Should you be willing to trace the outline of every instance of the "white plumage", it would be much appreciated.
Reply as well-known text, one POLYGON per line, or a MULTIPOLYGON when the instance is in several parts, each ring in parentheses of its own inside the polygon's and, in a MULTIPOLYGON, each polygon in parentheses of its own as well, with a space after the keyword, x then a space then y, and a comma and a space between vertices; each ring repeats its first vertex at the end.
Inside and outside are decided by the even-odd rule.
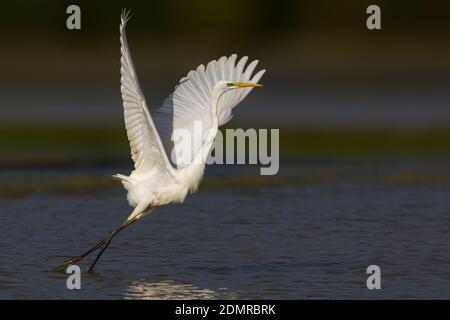
MULTIPOLYGON (((232 118, 232 110, 239 102, 243 100, 252 89, 251 87, 238 90, 231 90, 224 93, 217 106, 217 112, 213 115, 211 105, 213 89, 219 81, 242 82, 248 82, 257 83, 266 70, 261 70, 251 78, 251 75, 259 61, 255 60, 249 64, 245 70, 243 69, 249 57, 242 57, 236 65, 237 54, 233 54, 229 58, 225 57, 221 57, 218 61, 214 60, 208 63, 206 68, 202 65, 189 72, 186 77, 182 78, 172 94, 165 100, 162 107, 152 114, 153 118, 165 147, 166 152, 171 156, 174 147, 187 150, 188 146, 178 146, 171 140, 173 131, 182 128, 188 130, 193 135, 194 133, 193 128, 195 121, 200 121, 204 132, 212 128, 213 118, 217 117, 219 127, 225 124, 232 118)), ((203 145, 204 136, 199 136, 198 139, 203 139, 198 143, 193 143, 197 148, 191 148, 191 153, 190 158, 193 159, 198 151, 198 147, 203 145)), ((186 165, 177 160, 175 152, 174 162, 173 164, 178 167, 186 165)))
POLYGON ((189 193, 196 190, 203 176, 206 159, 211 149, 219 126, 228 122, 232 116, 232 110, 255 87, 261 87, 257 83, 266 70, 262 70, 253 75, 258 61, 253 61, 246 67, 248 57, 243 57, 238 62, 236 54, 209 62, 206 67, 202 65, 188 73, 186 77, 182 78, 172 93, 164 102, 161 108, 150 114, 135 71, 125 31, 129 16, 125 11, 121 17, 120 31, 121 53, 121 90, 123 102, 125 126, 130 144, 131 154, 135 167, 129 176, 118 174, 113 177, 120 179, 128 192, 127 198, 134 210, 121 226, 86 253, 68 260, 57 268, 65 270, 68 265, 75 263, 102 246, 104 246, 89 270, 93 268, 98 259, 117 233, 135 221, 148 214, 156 207, 172 203, 182 202, 189 193), (190 134, 193 141, 177 140, 173 141, 173 134, 181 130, 190 134), (194 130, 194 123, 201 123, 201 131, 194 130), (187 160, 179 155, 188 155, 187 160))
POLYGON ((148 208, 183 201, 189 191, 195 191, 203 175, 205 154, 209 153, 218 127, 228 122, 232 116, 232 110, 254 87, 229 87, 228 83, 257 83, 266 70, 261 70, 252 76, 258 62, 254 60, 245 68, 248 57, 243 57, 237 62, 237 54, 209 62, 206 67, 201 65, 181 79, 171 95, 165 99, 162 107, 150 114, 136 75, 127 41, 125 30, 128 19, 127 15, 122 15, 120 28, 121 42, 121 89, 124 108, 125 125, 130 143, 131 153, 136 169, 129 176, 119 175, 114 176, 123 180, 123 184, 128 191, 128 199, 131 205, 136 208, 129 219, 141 214, 148 208), (179 140, 173 141, 173 132, 182 129, 190 133, 192 141, 179 140), (178 155, 189 153, 188 162, 182 161, 178 155), (201 124, 202 129, 200 133, 194 130, 195 121, 201 124))

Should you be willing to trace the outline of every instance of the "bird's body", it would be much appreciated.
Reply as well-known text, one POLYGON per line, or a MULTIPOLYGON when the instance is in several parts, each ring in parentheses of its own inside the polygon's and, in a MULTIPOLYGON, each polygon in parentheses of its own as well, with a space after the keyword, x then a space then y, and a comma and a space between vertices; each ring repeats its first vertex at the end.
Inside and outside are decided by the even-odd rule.
POLYGON ((266 70, 262 70, 252 76, 258 61, 251 62, 244 70, 248 57, 243 57, 236 63, 237 55, 233 55, 209 62, 206 67, 202 64, 195 70, 189 72, 186 77, 182 78, 172 94, 164 102, 162 108, 150 113, 139 84, 130 53, 125 32, 128 14, 124 13, 121 18, 120 32, 121 50, 121 89, 124 111, 125 125, 130 143, 131 154, 135 167, 129 176, 118 174, 112 176, 121 181, 128 193, 127 198, 129 203, 134 209, 122 225, 84 254, 72 258, 56 268, 63 271, 69 265, 77 262, 99 248, 104 247, 88 270, 92 269, 103 252, 117 233, 132 223, 149 214, 157 207, 173 203, 182 203, 189 193, 196 191, 203 177, 207 157, 212 147, 219 127, 229 121, 232 116, 232 109, 255 87, 261 87, 257 83, 266 70), (177 139, 178 132, 186 134, 192 139, 177 139), (201 128, 197 129, 199 123, 201 128))
POLYGON ((145 206, 150 207, 157 207, 174 203, 182 203, 188 194, 196 191, 203 177, 205 166, 204 164, 194 164, 190 166, 179 170, 172 176, 165 173, 154 170, 140 174, 133 171, 129 176, 124 176, 119 174, 114 176, 122 181, 123 186, 128 191, 127 198, 130 206, 137 208, 141 203, 141 209, 145 206))

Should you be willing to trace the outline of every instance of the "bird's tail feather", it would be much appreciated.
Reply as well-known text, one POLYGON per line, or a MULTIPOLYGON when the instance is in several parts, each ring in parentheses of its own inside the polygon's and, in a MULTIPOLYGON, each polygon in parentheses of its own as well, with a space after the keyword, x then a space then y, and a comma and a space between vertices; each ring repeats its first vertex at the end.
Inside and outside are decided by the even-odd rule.
POLYGON ((124 187, 128 190, 133 186, 133 181, 127 176, 120 174, 116 174, 112 176, 113 178, 121 181, 124 187))

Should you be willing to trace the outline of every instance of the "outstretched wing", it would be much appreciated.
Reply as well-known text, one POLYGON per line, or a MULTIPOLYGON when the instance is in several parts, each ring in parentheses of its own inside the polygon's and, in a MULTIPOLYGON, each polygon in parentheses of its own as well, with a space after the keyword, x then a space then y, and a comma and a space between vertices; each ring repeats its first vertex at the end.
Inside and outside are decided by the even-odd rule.
POLYGON ((167 171, 172 174, 174 169, 168 159, 163 146, 159 135, 154 124, 151 116, 147 108, 145 98, 140 87, 128 46, 125 30, 129 17, 128 13, 123 12, 121 18, 120 32, 121 50, 121 91, 123 103, 125 124, 131 150, 131 155, 134 162, 136 172, 144 172, 156 167, 167 171))
MULTIPOLYGON (((152 113, 156 125, 167 153, 171 155, 171 159, 176 167, 181 168, 187 164, 177 157, 178 152, 173 152, 173 149, 191 152, 189 159, 193 159, 203 144, 203 140, 212 123, 211 101, 213 89, 217 82, 223 80, 233 82, 250 82, 257 83, 266 70, 261 70, 252 77, 253 72, 259 60, 253 60, 245 69, 248 57, 243 57, 236 64, 237 54, 232 54, 229 58, 225 57, 209 62, 206 67, 202 64, 195 70, 190 71, 186 77, 182 78, 172 94, 165 100, 161 108, 152 113), (187 141, 182 140, 172 141, 172 133, 178 129, 183 129, 188 131, 195 141, 189 146, 181 145, 187 141), (201 132, 193 127, 196 122, 201 124, 201 132)), ((217 112, 219 126, 224 125, 232 118, 232 109, 245 98, 252 88, 240 88, 225 92, 219 101, 217 112)))

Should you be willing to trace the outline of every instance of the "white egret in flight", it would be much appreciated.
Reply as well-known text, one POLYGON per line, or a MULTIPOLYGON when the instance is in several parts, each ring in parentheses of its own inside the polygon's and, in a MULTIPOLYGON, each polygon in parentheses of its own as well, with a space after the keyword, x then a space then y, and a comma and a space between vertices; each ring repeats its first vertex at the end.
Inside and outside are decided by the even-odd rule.
POLYGON ((140 87, 128 45, 125 30, 129 17, 128 13, 122 12, 120 30, 121 54, 121 89, 124 111, 125 124, 135 168, 129 176, 118 174, 113 176, 121 181, 128 193, 128 201, 134 209, 127 219, 119 226, 87 252, 67 260, 55 269, 62 271, 72 264, 76 263, 98 249, 102 248, 98 255, 88 270, 91 271, 116 234, 131 224, 149 214, 157 207, 173 203, 181 203, 189 193, 196 191, 204 173, 206 159, 211 149, 219 126, 223 125, 231 119, 233 109, 253 88, 263 86, 257 83, 266 70, 261 70, 252 76, 258 61, 253 61, 245 68, 248 57, 243 57, 238 62, 235 54, 209 62, 206 67, 202 65, 188 73, 186 77, 182 78, 172 93, 164 102, 162 107, 151 113, 147 109, 146 101, 140 87), (187 149, 183 141, 173 140, 173 133, 180 129, 192 133, 195 147, 187 149), (191 160, 188 164, 177 156, 180 150, 190 152, 191 160), (194 121, 201 121, 203 128, 202 134, 195 134, 194 129, 194 121))

